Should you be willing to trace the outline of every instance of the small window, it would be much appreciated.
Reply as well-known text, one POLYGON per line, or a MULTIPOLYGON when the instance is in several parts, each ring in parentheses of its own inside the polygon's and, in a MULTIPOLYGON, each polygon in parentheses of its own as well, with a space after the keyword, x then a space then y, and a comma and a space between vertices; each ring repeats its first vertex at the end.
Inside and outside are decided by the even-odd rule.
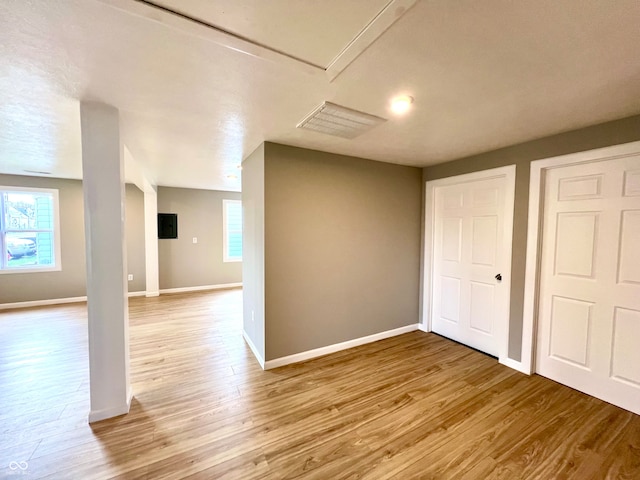
POLYGON ((3 254, 0 259, 0 273, 25 272, 60 270, 60 252, 58 220, 58 190, 12 187, 0 187, 0 250, 3 254))
POLYGON ((238 262, 242 261, 242 204, 240 200, 229 200, 225 199, 223 202, 223 256, 224 262, 238 262))

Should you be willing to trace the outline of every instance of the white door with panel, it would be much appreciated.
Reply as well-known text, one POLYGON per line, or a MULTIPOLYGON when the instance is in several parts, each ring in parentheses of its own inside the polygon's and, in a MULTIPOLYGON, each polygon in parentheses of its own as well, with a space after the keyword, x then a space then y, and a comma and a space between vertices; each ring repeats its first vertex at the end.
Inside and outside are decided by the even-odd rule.
POLYGON ((640 156, 549 169, 546 174, 545 187, 539 298, 539 311, 536 369, 539 374, 634 412, 640 414, 640 156))
POLYGON ((512 194, 507 202, 508 180, 503 176, 435 187, 433 194, 434 205, 432 275, 432 331, 497 357, 506 355, 509 308, 509 295, 513 200, 512 194))

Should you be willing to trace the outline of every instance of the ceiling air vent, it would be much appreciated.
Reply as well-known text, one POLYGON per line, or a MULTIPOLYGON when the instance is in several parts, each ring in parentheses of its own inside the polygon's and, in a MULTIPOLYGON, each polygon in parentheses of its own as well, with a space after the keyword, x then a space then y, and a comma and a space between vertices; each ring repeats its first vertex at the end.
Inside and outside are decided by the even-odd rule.
POLYGON ((299 128, 308 129, 322 133, 351 139, 356 137, 381 123, 386 121, 386 119, 358 111, 328 102, 324 102, 296 126, 299 128))

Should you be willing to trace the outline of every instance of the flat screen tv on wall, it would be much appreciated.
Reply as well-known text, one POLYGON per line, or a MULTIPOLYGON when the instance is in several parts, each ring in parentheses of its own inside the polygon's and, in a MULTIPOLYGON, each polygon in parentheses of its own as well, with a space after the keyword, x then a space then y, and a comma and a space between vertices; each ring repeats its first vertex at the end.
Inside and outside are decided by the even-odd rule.
POLYGON ((174 239, 178 238, 178 229, 177 214, 158 213, 158 239, 174 239))

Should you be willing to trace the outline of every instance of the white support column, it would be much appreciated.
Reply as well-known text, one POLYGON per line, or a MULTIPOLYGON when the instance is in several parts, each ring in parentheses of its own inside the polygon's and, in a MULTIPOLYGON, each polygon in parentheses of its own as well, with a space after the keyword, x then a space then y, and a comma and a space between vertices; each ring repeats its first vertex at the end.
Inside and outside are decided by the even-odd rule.
POLYGON ((158 250, 157 208, 157 193, 155 189, 150 188, 144 190, 144 207, 145 229, 145 253, 146 275, 146 297, 159 296, 159 273, 158 250))
POLYGON ((124 172, 123 147, 120 139, 118 110, 110 106, 98 103, 84 102, 80 106, 81 120, 87 278, 90 385, 91 409, 88 422, 93 422, 127 413, 130 406, 128 308, 126 266, 124 172))

